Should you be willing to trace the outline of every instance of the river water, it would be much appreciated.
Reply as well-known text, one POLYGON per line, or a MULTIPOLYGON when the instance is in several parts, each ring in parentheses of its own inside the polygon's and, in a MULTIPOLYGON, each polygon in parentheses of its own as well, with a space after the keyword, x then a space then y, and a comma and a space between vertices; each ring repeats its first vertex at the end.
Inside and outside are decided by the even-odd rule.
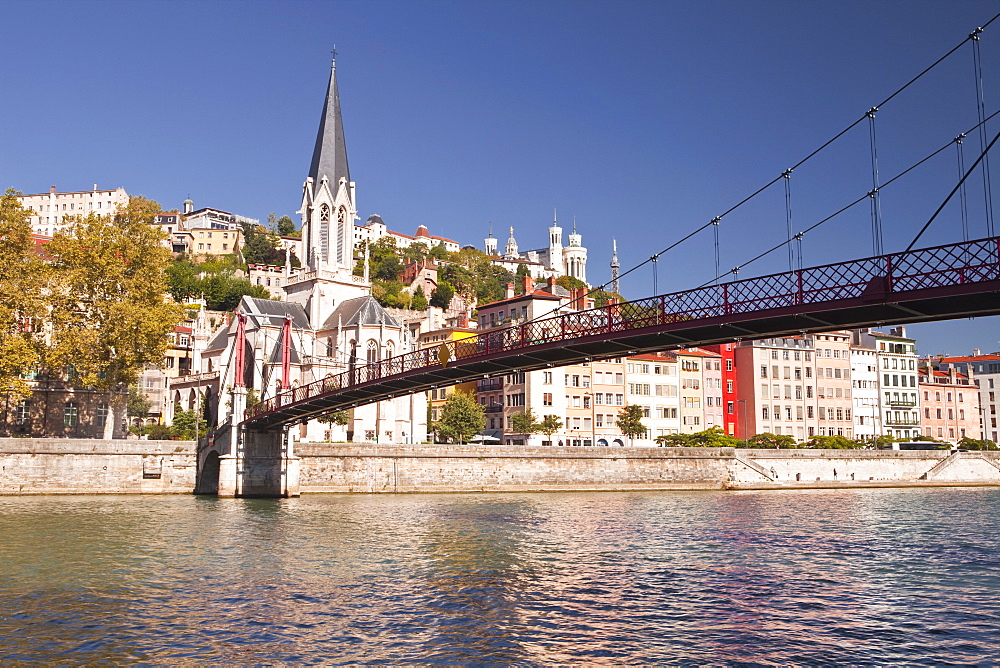
POLYGON ((473 663, 477 664, 628 663, 968 663, 1000 660, 1000 488, 946 489, 938 488, 748 492, 438 495, 315 495, 284 501, 152 496, 0 497, 0 662, 58 663, 473 663))

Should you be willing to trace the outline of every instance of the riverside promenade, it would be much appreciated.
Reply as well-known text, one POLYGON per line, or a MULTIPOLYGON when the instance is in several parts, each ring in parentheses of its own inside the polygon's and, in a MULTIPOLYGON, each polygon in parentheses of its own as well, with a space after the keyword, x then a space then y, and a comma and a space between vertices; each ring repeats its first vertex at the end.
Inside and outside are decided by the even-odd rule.
MULTIPOLYGON (((1000 453, 982 452, 832 450, 771 450, 716 448, 608 447, 540 447, 477 445, 429 445, 297 443, 293 454, 301 460, 301 493, 453 493, 470 492, 796 489, 801 488, 929 486, 1000 486, 1000 453)), ((197 476, 194 441, 19 439, 0 439, 0 494, 192 494, 197 476)))

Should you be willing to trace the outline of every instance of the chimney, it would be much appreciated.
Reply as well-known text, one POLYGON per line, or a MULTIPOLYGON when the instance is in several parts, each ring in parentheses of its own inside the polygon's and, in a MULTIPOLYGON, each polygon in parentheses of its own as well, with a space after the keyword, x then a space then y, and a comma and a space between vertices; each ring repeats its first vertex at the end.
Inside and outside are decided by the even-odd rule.
POLYGON ((546 290, 550 293, 554 293, 555 277, 553 276, 548 276, 546 280, 547 287, 546 290))
POLYGON ((50 185, 50 194, 55 194, 56 190, 56 186, 52 185, 51 187, 50 185))
POLYGON ((469 322, 468 317, 468 313, 464 311, 459 313, 458 320, 458 326, 461 328, 468 328, 469 322))
POLYGON ((505 299, 510 299, 514 297, 514 283, 507 283, 505 287, 506 287, 505 299))
POLYGON ((981 349, 975 348, 977 349, 973 349, 973 356, 975 356, 977 357, 981 355, 981 349))
POLYGON ((570 297, 571 299, 571 307, 578 311, 585 310, 585 297, 587 290, 583 287, 578 288, 572 288, 570 297))
POLYGON ((534 283, 530 276, 527 275, 522 277, 522 287, 525 294, 529 293, 532 291, 534 283))

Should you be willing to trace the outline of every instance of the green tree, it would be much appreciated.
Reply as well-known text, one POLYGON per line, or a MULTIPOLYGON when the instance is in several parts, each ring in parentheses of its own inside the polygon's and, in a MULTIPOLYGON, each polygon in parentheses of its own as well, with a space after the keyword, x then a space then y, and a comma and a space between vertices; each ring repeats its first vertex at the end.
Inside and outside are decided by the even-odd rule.
POLYGON ((514 433, 529 435, 542 432, 542 423, 536 417, 530 407, 525 410, 511 415, 511 428, 514 433))
POLYGON ((410 310, 421 311, 425 311, 428 307, 428 301, 426 298, 422 289, 417 288, 414 293, 410 305, 410 310))
POLYGON ((286 237, 293 236, 296 231, 296 227, 294 222, 288 215, 283 215, 277 220, 276 230, 278 235, 286 237))
POLYGON ((323 414, 316 418, 319 423, 341 426, 347 425, 352 417, 352 409, 346 409, 348 410, 333 411, 323 414))
POLYGON ((428 254, 429 257, 435 260, 440 261, 449 260, 449 253, 443 245, 438 244, 431 247, 428 254))
POLYGON ((243 233, 243 246, 241 250, 244 260, 248 264, 285 265, 285 252, 281 247, 280 240, 276 232, 259 225, 244 221, 241 225, 243 233))
POLYGON ((229 270, 224 272, 206 277, 200 282, 201 292, 205 298, 208 310, 231 311, 235 309, 243 296, 249 296, 264 299, 270 298, 268 291, 262 286, 257 285, 244 278, 237 277, 229 270))
POLYGON ((802 445, 803 447, 814 449, 859 449, 865 447, 864 443, 838 435, 827 436, 821 435, 816 435, 802 445))
POLYGON ((579 288, 586 288, 587 284, 581 280, 575 277, 564 275, 566 276, 561 276, 556 279, 556 284, 568 290, 579 288))
POLYGON ((715 425, 715 427, 692 434, 688 445, 692 447, 739 447, 743 445, 743 440, 729 435, 725 434, 721 427, 715 425))
POLYGON ((616 421, 616 425, 623 434, 630 439, 641 438, 646 435, 646 427, 642 424, 643 410, 639 405, 632 404, 625 407, 620 411, 616 421))
POLYGON ((756 434, 748 439, 747 445, 751 448, 768 449, 793 449, 797 447, 795 439, 790 435, 777 435, 767 432, 756 434))
POLYGON ((190 298, 199 296, 202 291, 202 281, 199 277, 200 270, 198 266, 183 258, 171 262, 167 269, 167 275, 168 287, 171 295, 176 301, 181 303, 190 298))
POLYGON ((659 446, 674 447, 691 447, 693 434, 679 434, 673 434, 657 436, 655 440, 659 446))
POLYGON ((519 264, 514 275, 514 280, 515 294, 524 294, 524 277, 530 277, 530 272, 525 264, 519 264))
POLYGON ((433 292, 430 301, 430 305, 440 308, 447 308, 453 298, 455 291, 449 283, 440 280, 437 287, 433 292))
POLYGON ((603 290, 596 290, 589 295, 594 299, 595 308, 603 308, 607 303, 608 299, 613 298, 617 300, 620 304, 624 299, 620 294, 603 290))
POLYGON ((47 310, 47 300, 44 294, 49 274, 49 268, 36 253, 29 220, 29 212, 21 207, 15 190, 7 190, 0 200, 0 253, 4 259, 0 266, 0 391, 15 403, 30 394, 30 386, 26 377, 41 364, 43 351, 42 326, 47 310))
POLYGON ((988 440, 973 439, 969 437, 963 437, 957 444, 959 448, 967 450, 983 451, 988 450, 996 450, 1000 449, 995 442, 988 440))
POLYGON ((403 258, 409 263, 422 261, 428 257, 430 250, 426 244, 422 242, 414 242, 403 250, 403 258))
POLYGON ((553 434, 562 429, 563 423, 561 419, 555 415, 549 414, 550 415, 545 415, 540 424, 539 432, 545 434, 547 441, 551 442, 553 434))
POLYGON ((189 410, 180 410, 176 411, 172 422, 171 429, 172 435, 177 438, 184 440, 194 440, 203 436, 207 433, 207 424, 203 417, 197 414, 197 409, 191 409, 189 410))
POLYGON ((472 394, 461 391, 457 391, 449 395, 442 409, 440 419, 436 424, 438 435, 446 439, 454 439, 462 444, 472 436, 482 431, 485 426, 485 414, 482 406, 478 404, 472 394))
POLYGON ((148 415, 151 408, 151 403, 147 395, 141 389, 137 383, 132 383, 128 385, 128 394, 126 408, 126 413, 129 418, 144 418, 148 415))
MULTIPOLYGON (((161 244, 165 236, 150 223, 160 208, 157 202, 134 196, 112 216, 89 215, 73 224, 68 233, 58 233, 45 249, 51 260, 54 278, 51 284, 51 340, 45 364, 51 369, 73 368, 80 385, 106 391, 117 390, 136 381, 144 367, 161 363, 167 344, 167 336, 184 316, 183 307, 165 302, 167 287, 166 272, 171 253, 161 244)), ((105 437, 110 437, 114 428, 124 420, 126 407, 125 394, 115 394, 111 403, 115 418, 107 421, 105 437)))

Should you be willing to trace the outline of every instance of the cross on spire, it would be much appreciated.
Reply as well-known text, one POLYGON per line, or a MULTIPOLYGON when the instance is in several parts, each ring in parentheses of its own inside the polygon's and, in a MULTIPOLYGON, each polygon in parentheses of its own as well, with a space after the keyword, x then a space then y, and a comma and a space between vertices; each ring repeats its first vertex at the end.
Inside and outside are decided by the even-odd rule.
POLYGON ((332 62, 335 63, 336 57, 338 52, 336 48, 336 45, 334 43, 333 47, 330 52, 332 56, 332 62))

